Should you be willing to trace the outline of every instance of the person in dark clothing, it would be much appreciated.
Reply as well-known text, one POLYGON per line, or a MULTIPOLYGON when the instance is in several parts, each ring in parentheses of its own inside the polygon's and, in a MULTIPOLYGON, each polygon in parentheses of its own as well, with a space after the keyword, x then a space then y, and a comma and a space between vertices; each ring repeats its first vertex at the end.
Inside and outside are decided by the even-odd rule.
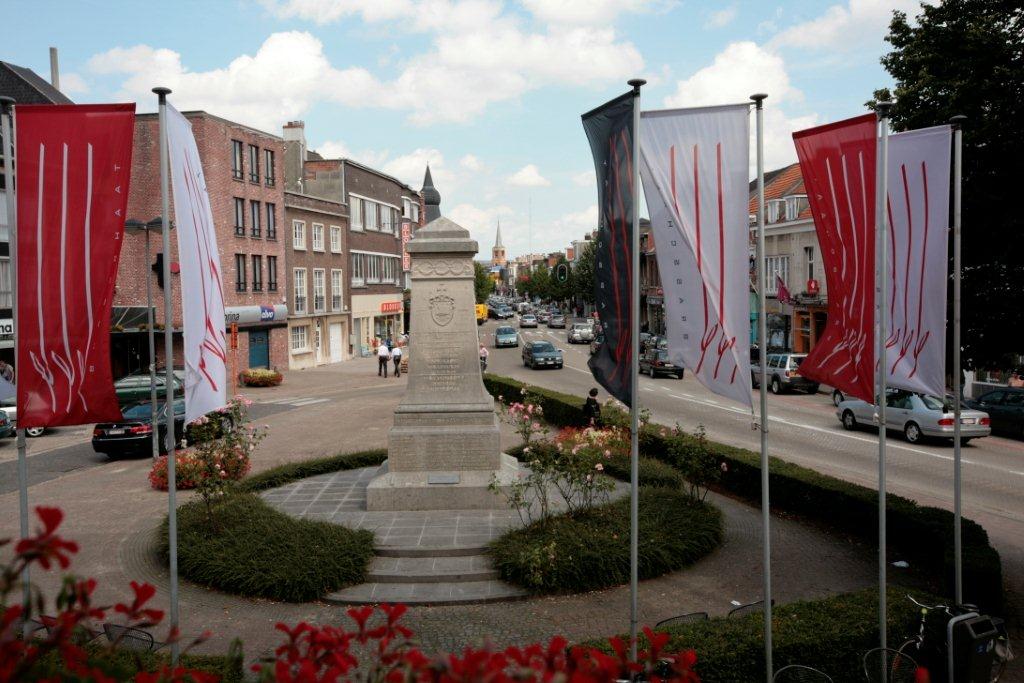
POLYGON ((596 427, 601 426, 601 407, 597 400, 598 388, 592 388, 583 406, 583 413, 589 423, 596 427))

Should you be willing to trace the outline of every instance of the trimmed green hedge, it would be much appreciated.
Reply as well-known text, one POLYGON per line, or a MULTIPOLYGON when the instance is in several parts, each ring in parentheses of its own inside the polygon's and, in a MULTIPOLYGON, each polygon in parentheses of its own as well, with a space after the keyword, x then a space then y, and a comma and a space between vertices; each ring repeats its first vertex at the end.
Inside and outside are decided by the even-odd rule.
MULTIPOLYGON (((878 593, 874 588, 812 601, 802 601, 776 606, 773 610, 773 662, 775 670, 791 664, 809 665, 827 672, 836 682, 861 683, 864 679, 862 660, 864 653, 878 646, 878 593)), ((695 669, 704 683, 746 683, 764 679, 763 616, 759 613, 733 618, 723 617, 665 628, 672 635, 664 651, 671 653, 695 648, 698 660, 695 669)), ((919 611, 905 596, 906 591, 891 587, 888 591, 887 633, 890 647, 897 647, 917 632, 919 611)), ((917 593, 915 597, 926 603, 933 603, 939 599, 917 593)), ((606 640, 587 644, 610 652, 606 640)), ((641 648, 646 646, 646 640, 641 636, 641 648)))
MULTIPOLYGON (((503 579, 537 593, 582 592, 626 583, 629 579, 629 557, 630 519, 628 499, 621 499, 580 514, 562 514, 523 528, 511 530, 490 544, 488 554, 503 579)), ((639 575, 641 579, 652 578, 691 564, 708 554, 721 543, 723 531, 721 513, 711 505, 693 501, 678 490, 643 487, 639 499, 639 575)))
MULTIPOLYGON (((296 519, 273 508, 252 493, 237 493, 229 496, 215 505, 216 527, 210 527, 205 506, 199 499, 178 508, 178 564, 182 576, 196 583, 230 593, 293 602, 303 602, 318 599, 326 593, 364 581, 368 565, 373 554, 374 534, 366 530, 353 530, 333 523, 296 519)), ((168 550, 166 521, 160 532, 160 549, 165 558, 168 550)))
MULTIPOLYGON (((770 482, 773 508, 810 518, 869 542, 876 542, 878 520, 877 491, 815 472, 771 457, 770 482)), ((903 497, 887 494, 888 541, 893 559, 902 554, 922 571, 932 576, 944 595, 953 595, 952 513, 938 508, 923 506, 903 497)), ((970 519, 962 519, 964 598, 998 614, 1003 608, 1001 563, 998 552, 990 545, 985 529, 970 519)), ((542 405, 546 420, 557 426, 579 426, 584 423, 582 409, 583 399, 550 390, 529 387, 513 379, 486 374, 483 381, 492 395, 521 400, 524 387, 531 400, 542 405)), ((707 448, 727 466, 717 488, 756 503, 760 501, 760 456, 756 452, 707 441, 707 448)), ((640 434, 640 454, 670 462, 668 438, 690 438, 660 436, 660 427, 651 425, 640 434)))
MULTIPOLYGON (((658 487, 679 490, 686 484, 685 479, 676 468, 660 460, 649 457, 641 457, 639 463, 639 487, 658 487)), ((603 463, 605 473, 619 480, 628 482, 630 478, 629 463, 625 460, 611 458, 603 463)), ((522 460, 522 445, 518 445, 505 451, 518 460, 522 460)))
POLYGON ((301 479, 338 471, 380 465, 387 457, 387 449, 375 449, 359 452, 342 454, 280 465, 249 477, 238 484, 236 490, 244 492, 255 492, 282 486, 301 479))

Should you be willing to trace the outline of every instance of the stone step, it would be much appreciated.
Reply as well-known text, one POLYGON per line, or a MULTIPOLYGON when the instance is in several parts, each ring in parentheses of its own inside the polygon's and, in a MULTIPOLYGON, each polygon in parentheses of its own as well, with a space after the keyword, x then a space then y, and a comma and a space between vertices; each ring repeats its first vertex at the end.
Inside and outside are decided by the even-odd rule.
POLYGON ((461 583, 381 583, 375 582, 365 583, 328 594, 323 598, 326 602, 345 605, 362 604, 399 603, 410 605, 446 605, 484 603, 522 599, 529 596, 525 591, 497 580, 486 580, 461 583))
POLYGON ((484 555, 486 549, 486 545, 471 545, 461 546, 455 545, 419 546, 397 545, 377 545, 374 551, 376 556, 380 557, 401 558, 409 558, 413 557, 426 558, 459 557, 484 555))
POLYGON ((487 557, 480 555, 471 556, 437 557, 375 557, 370 566, 366 582, 375 583, 465 583, 497 579, 499 574, 491 565, 487 557))

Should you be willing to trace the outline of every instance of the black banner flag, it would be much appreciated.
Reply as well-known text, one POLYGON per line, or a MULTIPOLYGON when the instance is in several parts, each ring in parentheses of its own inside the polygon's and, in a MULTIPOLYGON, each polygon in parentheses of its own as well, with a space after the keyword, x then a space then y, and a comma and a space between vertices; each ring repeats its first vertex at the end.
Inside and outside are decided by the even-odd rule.
POLYGON ((592 150, 598 186, 599 221, 595 255, 595 298, 600 323, 605 342, 588 362, 595 379, 613 396, 628 406, 632 406, 631 385, 632 365, 635 361, 631 325, 631 307, 638 304, 631 300, 633 249, 633 217, 638 203, 635 195, 633 147, 634 93, 628 92, 583 115, 582 120, 592 150))

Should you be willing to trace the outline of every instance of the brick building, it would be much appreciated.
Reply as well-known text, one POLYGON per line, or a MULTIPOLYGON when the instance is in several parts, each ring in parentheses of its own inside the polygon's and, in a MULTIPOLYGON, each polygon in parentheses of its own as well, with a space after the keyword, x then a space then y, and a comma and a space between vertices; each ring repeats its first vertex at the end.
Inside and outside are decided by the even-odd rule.
POLYGON ((284 197, 285 223, 289 228, 286 243, 286 258, 291 290, 288 297, 289 358, 291 369, 305 368, 343 361, 351 357, 351 301, 346 279, 348 275, 348 224, 347 207, 342 203, 286 190, 284 197))
POLYGON ((381 339, 397 336, 405 331, 404 300, 403 292, 407 281, 403 259, 403 229, 407 223, 410 234, 424 222, 420 193, 393 177, 349 159, 325 159, 307 148, 302 121, 294 121, 284 126, 286 183, 288 190, 344 204, 348 209, 348 286, 351 305, 351 348, 354 355, 369 355, 381 339))
MULTIPOLYGON (((229 367, 239 371, 251 367, 285 367, 289 361, 285 305, 287 289, 284 243, 287 233, 280 233, 284 218, 283 145, 281 138, 199 111, 183 113, 191 123, 202 163, 216 231, 224 292, 226 322, 238 325, 237 349, 229 354, 229 367)), ((162 239, 153 233, 149 255, 145 253, 145 235, 125 234, 115 290, 111 345, 115 376, 145 368, 149 361, 145 328, 146 278, 152 278, 157 321, 164 321, 162 286, 172 286, 175 363, 181 364, 181 307, 177 268, 176 233, 171 231, 172 282, 162 283, 162 239)), ((127 218, 146 222, 160 216, 161 202, 157 114, 143 114, 136 117, 131 179, 127 218)), ((157 360, 162 363, 163 345, 158 343, 157 360)))

